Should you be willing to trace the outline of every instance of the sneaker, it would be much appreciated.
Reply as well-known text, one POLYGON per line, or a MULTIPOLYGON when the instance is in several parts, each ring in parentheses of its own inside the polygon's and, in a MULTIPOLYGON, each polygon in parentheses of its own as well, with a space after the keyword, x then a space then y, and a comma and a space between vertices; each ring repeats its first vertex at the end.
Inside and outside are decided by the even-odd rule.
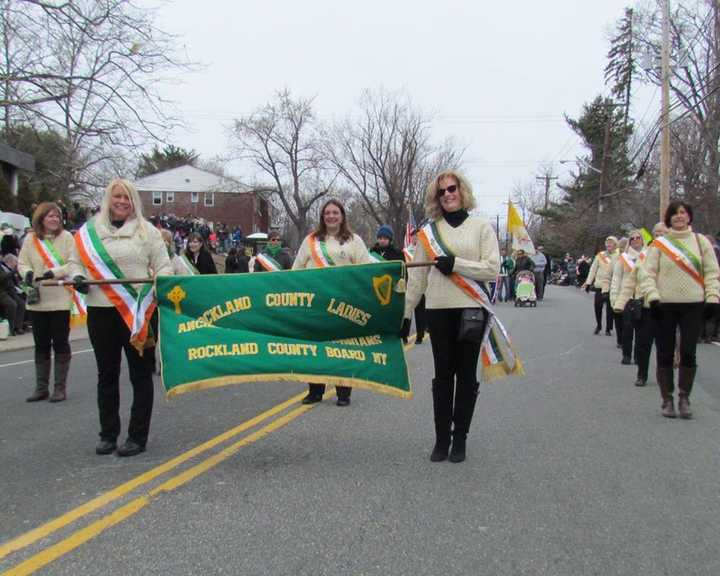
POLYGON ((673 401, 671 400, 662 401, 663 403, 661 408, 662 416, 668 418, 676 418, 676 414, 673 401))
POLYGON ((646 384, 646 380, 644 380, 641 378, 637 378, 634 384, 637 387, 644 387, 646 384))

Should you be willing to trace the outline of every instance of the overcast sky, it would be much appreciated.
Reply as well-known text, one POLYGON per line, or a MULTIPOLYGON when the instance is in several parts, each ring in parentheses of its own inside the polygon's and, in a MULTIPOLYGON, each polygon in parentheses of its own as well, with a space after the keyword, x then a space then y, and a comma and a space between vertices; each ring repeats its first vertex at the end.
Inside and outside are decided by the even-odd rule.
MULTIPOLYGON (((364 89, 404 90, 418 108, 434 116, 433 133, 439 141, 450 135, 466 146, 465 171, 474 187, 480 213, 488 217, 506 213, 503 204, 516 183, 534 179, 542 162, 553 162, 557 173, 565 175, 570 167, 557 162, 582 153, 578 140, 563 121, 563 113, 577 118, 583 104, 608 91, 603 80, 609 33, 629 2, 621 0, 548 0, 482 1, 368 0, 353 3, 340 0, 259 0, 219 1, 177 0, 159 5, 156 23, 164 30, 179 35, 190 59, 206 64, 203 70, 188 76, 185 83, 170 92, 191 130, 176 133, 173 141, 184 148, 192 148, 207 158, 226 153, 228 144, 225 128, 236 118, 266 104, 278 90, 287 87, 296 96, 315 97, 316 111, 322 119, 340 118, 352 112, 364 89)), ((655 103, 642 93, 633 106, 637 117, 655 103)), ((234 174, 246 181, 254 174, 234 174)))

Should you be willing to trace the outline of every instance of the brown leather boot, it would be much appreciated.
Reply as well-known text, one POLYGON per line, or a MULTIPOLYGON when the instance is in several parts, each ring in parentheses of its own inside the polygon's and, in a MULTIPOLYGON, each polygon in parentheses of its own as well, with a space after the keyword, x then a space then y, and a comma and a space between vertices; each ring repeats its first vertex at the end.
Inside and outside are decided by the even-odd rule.
POLYGON ((71 353, 67 353, 65 354, 56 354, 54 360, 54 375, 55 379, 53 392, 49 399, 51 403, 60 402, 66 400, 66 383, 70 365, 71 353))
POLYGON ((48 390, 49 386, 49 381, 51 366, 51 362, 50 353, 42 353, 35 351, 36 388, 33 394, 26 399, 27 402, 35 402, 44 400, 48 398, 49 394, 48 390))
POLYGON ((690 407, 689 397, 692 390, 696 372, 696 367, 690 367, 680 366, 678 382, 679 394, 678 409, 680 418, 685 419, 692 419, 692 413, 690 407))
POLYGON ((657 380, 662 399, 662 403, 661 412, 664 417, 669 418, 675 418, 676 416, 673 399, 674 384, 673 380, 674 374, 672 366, 657 366, 657 380))

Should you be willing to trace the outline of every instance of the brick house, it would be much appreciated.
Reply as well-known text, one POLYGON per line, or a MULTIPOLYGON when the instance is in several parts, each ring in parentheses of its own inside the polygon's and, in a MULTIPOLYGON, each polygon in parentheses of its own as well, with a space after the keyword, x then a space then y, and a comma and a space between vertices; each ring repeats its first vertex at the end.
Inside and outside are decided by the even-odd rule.
POLYGON ((231 227, 240 226, 244 236, 257 232, 268 232, 271 220, 270 203, 262 193, 250 190, 236 180, 218 175, 189 165, 185 165, 137 179, 135 183, 142 200, 143 212, 147 218, 164 213, 168 215, 173 214, 180 219, 188 215, 216 223, 224 223, 231 227))

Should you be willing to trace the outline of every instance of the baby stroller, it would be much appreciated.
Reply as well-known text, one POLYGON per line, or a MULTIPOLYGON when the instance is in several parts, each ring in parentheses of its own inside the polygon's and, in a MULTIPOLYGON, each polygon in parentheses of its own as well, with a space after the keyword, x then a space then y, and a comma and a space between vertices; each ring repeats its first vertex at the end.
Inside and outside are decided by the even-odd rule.
POLYGON ((537 303, 535 288, 535 280, 533 272, 524 270, 518 273, 516 279, 514 307, 521 307, 526 306, 536 307, 537 303))

